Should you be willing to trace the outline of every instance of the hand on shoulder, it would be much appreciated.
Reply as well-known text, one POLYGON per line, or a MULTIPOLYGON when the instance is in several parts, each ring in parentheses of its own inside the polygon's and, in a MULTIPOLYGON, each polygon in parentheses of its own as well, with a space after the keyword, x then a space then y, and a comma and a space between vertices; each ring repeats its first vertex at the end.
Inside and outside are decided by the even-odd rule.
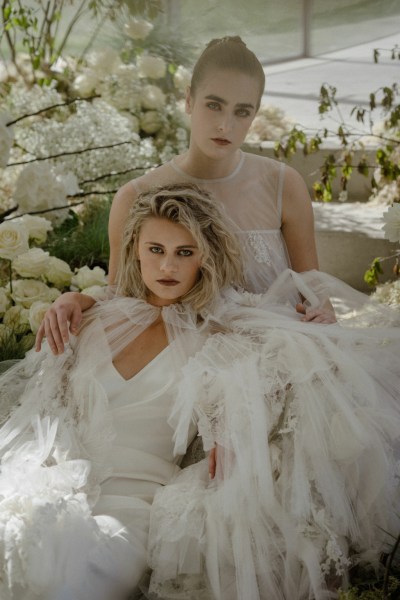
POLYGON ((91 307, 95 302, 94 298, 78 292, 66 292, 57 299, 46 312, 36 336, 35 349, 38 353, 41 349, 42 342, 45 336, 50 348, 54 355, 63 353, 70 334, 77 335, 82 318, 82 312, 91 307))

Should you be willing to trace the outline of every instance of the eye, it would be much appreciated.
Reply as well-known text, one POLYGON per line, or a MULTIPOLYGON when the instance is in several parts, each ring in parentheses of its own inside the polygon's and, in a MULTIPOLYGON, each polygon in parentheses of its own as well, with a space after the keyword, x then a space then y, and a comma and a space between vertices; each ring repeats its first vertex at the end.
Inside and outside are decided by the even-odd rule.
POLYGON ((216 111, 220 109, 220 106, 218 102, 208 102, 206 106, 212 110, 216 111))
POLYGON ((240 117, 246 117, 250 116, 250 111, 247 109, 241 108, 236 111, 236 114, 240 117))
POLYGON ((163 251, 164 250, 160 247, 156 246, 151 246, 149 249, 151 253, 158 254, 162 253, 163 251))
POLYGON ((178 255, 183 256, 192 256, 194 252, 188 249, 181 249, 180 251, 179 249, 178 255))

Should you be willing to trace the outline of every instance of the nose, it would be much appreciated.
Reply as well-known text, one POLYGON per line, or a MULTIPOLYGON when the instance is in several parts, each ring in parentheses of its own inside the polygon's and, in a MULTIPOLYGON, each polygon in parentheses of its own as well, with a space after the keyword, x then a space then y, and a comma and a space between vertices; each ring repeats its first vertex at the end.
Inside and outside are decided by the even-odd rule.
POLYGON ((165 254, 160 264, 160 270, 164 273, 176 273, 178 269, 177 260, 176 256, 172 255, 165 254))
POLYGON ((232 122, 231 119, 230 115, 226 114, 224 114, 220 116, 220 117, 218 125, 218 129, 221 133, 225 133, 229 131, 230 131, 232 122))

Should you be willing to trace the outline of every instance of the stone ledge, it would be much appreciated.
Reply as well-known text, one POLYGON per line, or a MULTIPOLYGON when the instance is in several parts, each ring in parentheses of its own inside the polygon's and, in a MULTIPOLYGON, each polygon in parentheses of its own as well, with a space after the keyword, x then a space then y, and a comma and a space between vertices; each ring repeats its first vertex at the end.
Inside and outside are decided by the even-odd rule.
MULTIPOLYGON (((317 249, 321 270, 341 279, 356 289, 369 293, 371 289, 363 280, 364 273, 374 258, 388 256, 398 249, 398 244, 392 243, 384 238, 382 214, 384 211, 384 207, 370 205, 363 203, 313 203, 315 218, 315 225, 317 249)), ((384 263, 384 275, 379 279, 383 282, 392 278, 393 259, 384 263)))

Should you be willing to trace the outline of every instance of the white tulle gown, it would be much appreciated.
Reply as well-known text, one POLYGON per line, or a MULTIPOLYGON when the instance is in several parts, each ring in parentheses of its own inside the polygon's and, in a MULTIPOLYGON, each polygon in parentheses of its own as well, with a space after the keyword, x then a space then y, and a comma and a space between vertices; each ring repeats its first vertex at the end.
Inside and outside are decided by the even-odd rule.
MULTIPOLYGON (((149 565, 152 571, 147 597, 165 600, 320 600, 337 596, 329 582, 339 579, 345 586, 347 569, 358 562, 377 564, 380 554, 399 531, 398 452, 400 425, 400 314, 375 304, 332 277, 315 272, 297 274, 290 271, 280 230, 280 209, 283 167, 245 155, 232 177, 213 183, 223 204, 252 197, 251 210, 228 209, 238 226, 247 255, 247 287, 252 293, 227 290, 200 324, 187 306, 176 305, 162 309, 170 346, 131 381, 125 382, 112 366, 112 358, 160 315, 160 311, 142 301, 118 297, 91 310, 77 342, 64 356, 55 358, 47 351, 29 356, 0 378, 0 398, 4 417, 11 406, 20 403, 0 432, 1 473, 0 478, 0 598, 6 600, 118 600, 138 584, 149 565), (206 450, 217 444, 217 477, 210 482, 206 460, 179 472, 178 462, 198 429, 206 450), (293 308, 300 292, 314 307, 330 299, 339 317, 338 325, 303 324, 293 308), (270 185, 267 197, 256 185, 270 185), (254 177, 248 177, 249 166, 254 169, 254 177), (268 215, 271 221, 260 230, 268 215)), ((172 174, 183 176, 170 165, 160 173, 172 174)))

